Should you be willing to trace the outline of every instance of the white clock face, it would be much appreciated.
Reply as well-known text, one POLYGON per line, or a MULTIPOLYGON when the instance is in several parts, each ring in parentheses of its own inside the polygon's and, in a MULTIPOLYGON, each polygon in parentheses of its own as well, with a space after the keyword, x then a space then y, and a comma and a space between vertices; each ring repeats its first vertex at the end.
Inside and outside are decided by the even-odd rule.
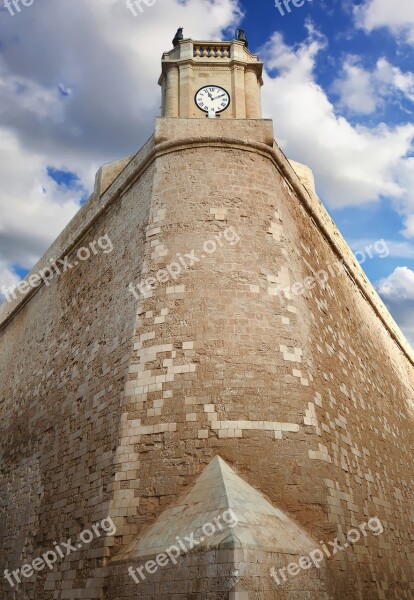
POLYGON ((227 91, 221 87, 212 85, 210 86, 205 86, 198 91, 195 97, 195 101, 198 107, 205 112, 209 112, 209 110, 214 109, 217 114, 225 110, 230 105, 230 97, 227 91))

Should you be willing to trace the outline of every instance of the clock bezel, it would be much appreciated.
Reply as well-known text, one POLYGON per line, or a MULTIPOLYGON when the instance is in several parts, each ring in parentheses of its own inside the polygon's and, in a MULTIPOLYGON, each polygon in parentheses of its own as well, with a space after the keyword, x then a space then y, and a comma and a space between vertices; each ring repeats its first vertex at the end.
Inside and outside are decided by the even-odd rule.
POLYGON ((211 83, 213 84, 205 85, 204 85, 200 88, 198 90, 195 94, 194 99, 194 101, 198 109, 205 113, 207 113, 210 111, 200 107, 197 101, 197 97, 199 93, 203 90, 207 88, 212 87, 219 89, 226 93, 229 100, 229 101, 226 107, 220 110, 216 110, 216 114, 222 113, 223 112, 229 108, 231 104, 231 96, 229 92, 224 88, 222 86, 211 83))

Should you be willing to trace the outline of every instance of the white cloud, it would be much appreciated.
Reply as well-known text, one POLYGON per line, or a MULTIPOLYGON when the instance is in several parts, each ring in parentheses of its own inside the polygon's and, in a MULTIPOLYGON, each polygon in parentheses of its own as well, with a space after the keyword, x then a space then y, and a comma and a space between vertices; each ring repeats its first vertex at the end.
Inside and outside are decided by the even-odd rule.
POLYGON ((392 65, 384 58, 380 58, 377 62, 375 75, 375 79, 380 83, 382 82, 392 90, 393 88, 403 94, 408 99, 414 102, 414 72, 402 72, 399 68, 392 65))
POLYGON ((33 152, 27 151, 19 142, 15 134, 3 128, 0 131, 0 162, 1 176, 0 199, 0 256, 10 264, 18 263, 23 267, 30 268, 46 246, 53 241, 55 233, 62 229, 79 208, 79 190, 72 191, 64 187, 59 186, 47 175, 47 167, 49 159, 41 154, 37 155, 33 152))
POLYGON ((28 114, 33 118, 43 119, 47 118, 56 123, 63 120, 63 107, 59 100, 59 96, 58 89, 49 89, 36 82, 32 81, 28 78, 15 76, 8 72, 3 60, 0 58, 0 95, 2 99, 0 107, 0 117, 3 122, 16 110, 16 101, 20 110, 28 114))
POLYGON ((409 300, 414 301, 414 272, 406 267, 397 267, 390 276, 381 280, 378 284, 378 291, 386 300, 397 301, 409 300))
POLYGON ((335 81, 333 85, 333 91, 339 94, 341 105, 347 108, 355 114, 368 115, 374 113, 378 106, 380 99, 375 93, 371 74, 358 65, 356 59, 350 58, 344 64, 342 76, 335 81))
POLYGON ((372 71, 363 68, 359 63, 359 57, 349 56, 345 61, 341 75, 333 84, 332 89, 339 95, 341 106, 346 108, 355 114, 364 115, 369 115, 374 113, 389 102, 406 100, 414 103, 414 72, 403 73, 399 68, 392 65, 384 58, 378 60, 375 67, 372 71))
POLYGON ((414 215, 410 215, 407 219, 405 225, 405 230, 404 228, 403 233, 406 237, 410 238, 414 238, 414 215))
POLYGON ((0 303, 7 297, 18 284, 20 282, 20 278, 13 272, 11 270, 6 261, 0 260, 0 303))
POLYGON ((392 313, 397 322, 413 346, 414 346, 414 272, 406 267, 397 267, 390 276, 379 281, 377 286, 377 290, 392 313))
POLYGON ((0 20, 0 182, 0 285, 13 285, 18 279, 11 266, 17 264, 30 269, 79 208, 79 200, 86 190, 91 191, 95 173, 101 164, 137 151, 153 131, 154 118, 159 112, 161 97, 158 81, 161 53, 173 47, 171 41, 178 26, 185 27, 184 34, 201 39, 220 38, 222 29, 235 27, 241 15, 237 0, 159 0, 134 17, 127 8, 125 0, 90 0, 86 2, 60 1, 55 3, 36 3, 12 17, 3 8, 0 20), (58 185, 47 175, 48 166, 76 173, 79 183, 70 189, 58 185))
POLYGON ((357 26, 362 28, 369 32, 379 28, 387 28, 394 34, 410 44, 414 44, 414 13, 412 0, 399 0, 395 2, 388 0, 365 0, 365 2, 354 8, 354 12, 357 26))
POLYGON ((382 197, 392 197, 403 212, 414 212, 414 186, 410 184, 414 175, 414 166, 406 156, 413 150, 414 124, 391 127, 383 124, 373 127, 355 126, 342 116, 337 114, 326 93, 316 81, 315 72, 316 60, 325 47, 325 40, 314 31, 310 31, 308 39, 296 47, 287 46, 280 34, 276 33, 263 49, 262 53, 267 69, 277 70, 276 74, 265 73, 265 86, 263 90, 263 104, 265 116, 273 117, 276 138, 290 158, 309 165, 313 169, 320 195, 332 207, 355 206, 376 202, 382 197))
POLYGON ((413 193, 408 193, 404 194, 400 197, 395 199, 394 204, 399 213, 404 217, 404 229, 400 232, 407 238, 414 238, 413 218, 414 216, 414 158, 410 157, 405 160, 398 170, 398 175, 400 183, 406 190, 413 190, 413 193))

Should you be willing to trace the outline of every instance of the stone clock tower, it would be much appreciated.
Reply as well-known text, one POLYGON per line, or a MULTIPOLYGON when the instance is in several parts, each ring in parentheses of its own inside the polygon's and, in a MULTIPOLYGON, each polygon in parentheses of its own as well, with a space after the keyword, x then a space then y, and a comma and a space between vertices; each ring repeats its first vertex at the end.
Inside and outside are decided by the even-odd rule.
POLYGON ((32 271, 33 278, 63 260, 73 266, 0 307, 0 600, 311 600, 410 600, 414 587, 412 480, 414 353, 369 282, 315 192, 311 170, 288 160, 275 142, 272 121, 261 118, 262 63, 249 50, 241 32, 229 42, 185 40, 179 30, 170 51, 162 55, 162 115, 156 120, 154 134, 136 154, 104 166, 98 171, 94 193, 32 271), (104 250, 79 263, 78 250, 96 246, 97 240, 106 240, 104 250), (67 556, 58 550, 73 544, 67 556), (53 562, 46 569, 42 556, 53 562))
POLYGON ((190 39, 183 39, 176 42, 176 47, 162 56, 162 74, 159 81, 162 88, 162 117, 203 118, 207 115, 197 104, 197 93, 204 88, 209 87, 223 89, 228 95, 229 100, 227 108, 220 113, 222 118, 245 119, 261 119, 260 87, 263 85, 262 76, 263 65, 259 60, 258 56, 253 54, 247 49, 245 41, 237 40, 222 42, 194 41, 190 39))

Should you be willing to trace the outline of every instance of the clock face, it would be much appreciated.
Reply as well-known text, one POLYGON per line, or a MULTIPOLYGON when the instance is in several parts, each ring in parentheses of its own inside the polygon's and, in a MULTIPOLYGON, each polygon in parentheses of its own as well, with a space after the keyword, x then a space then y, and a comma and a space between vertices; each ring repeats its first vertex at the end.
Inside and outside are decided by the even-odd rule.
POLYGON ((230 97, 227 91, 223 87, 212 85, 210 86, 206 86, 202 88, 196 93, 195 100, 198 107, 205 112, 209 112, 209 110, 214 109, 217 114, 225 110, 230 105, 230 97))

